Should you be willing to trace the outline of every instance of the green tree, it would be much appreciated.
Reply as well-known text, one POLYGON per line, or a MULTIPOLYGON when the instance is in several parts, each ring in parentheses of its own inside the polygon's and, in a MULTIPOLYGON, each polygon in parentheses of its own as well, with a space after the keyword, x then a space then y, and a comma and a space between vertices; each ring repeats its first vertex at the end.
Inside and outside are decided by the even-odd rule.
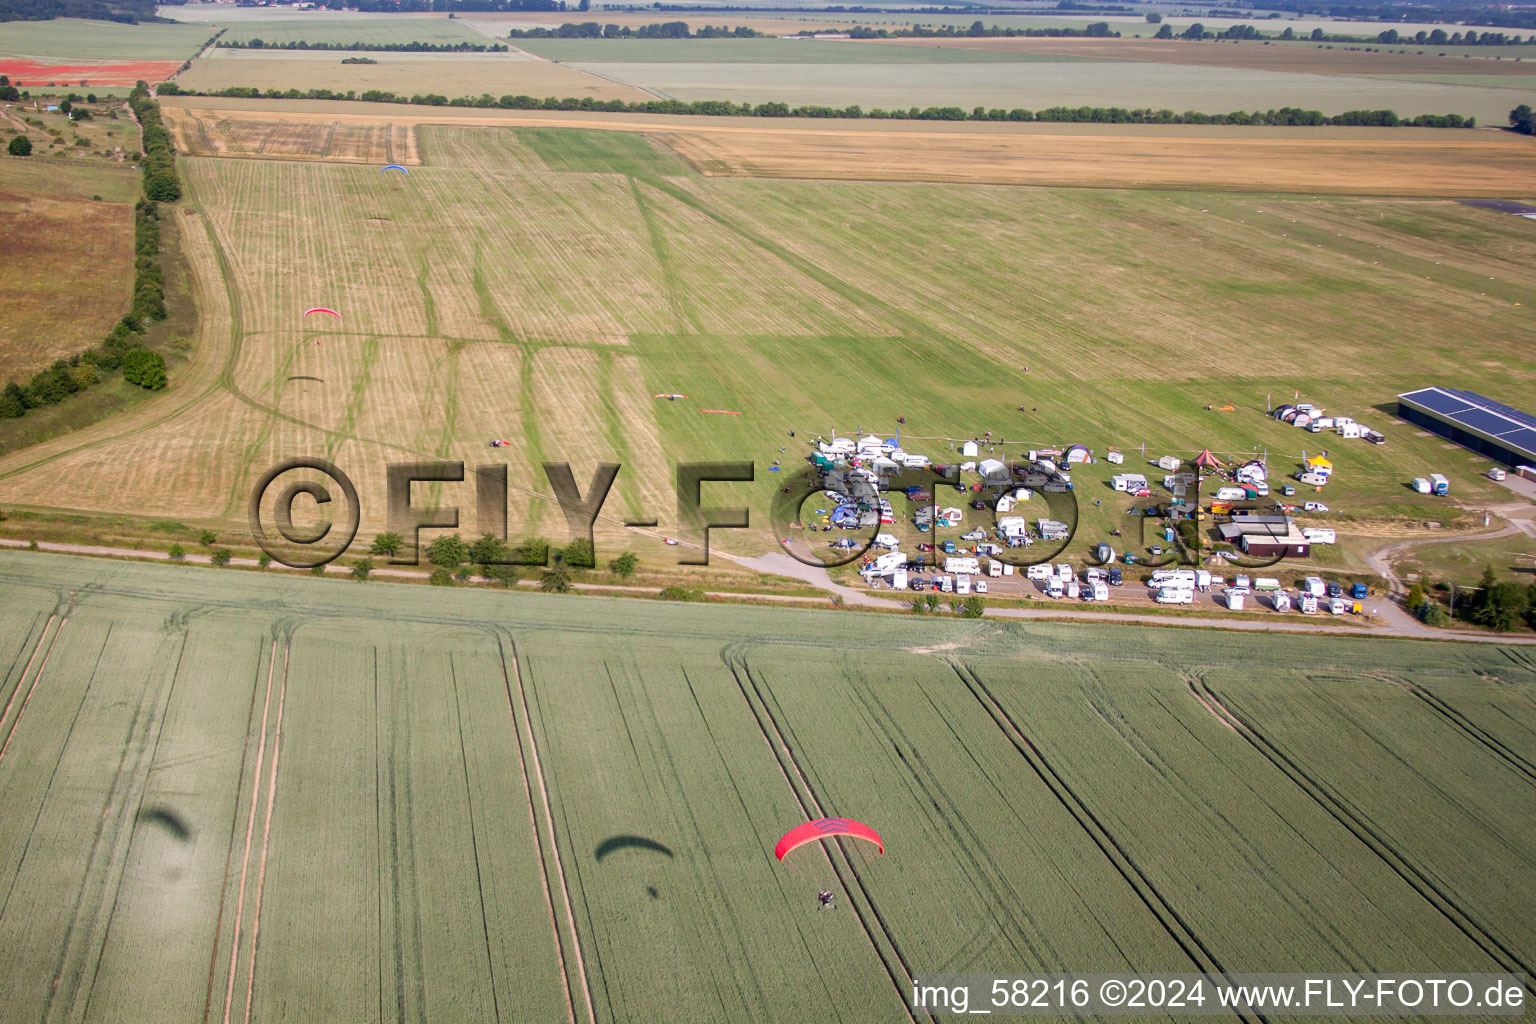
POLYGON ((14 382, 8 382, 0 396, 0 418, 19 418, 25 414, 27 407, 25 392, 14 382))
POLYGON ((374 567, 374 563, 369 558, 354 560, 351 573, 351 579, 360 582, 366 582, 370 574, 374 567))
MULTIPOLYGON (((1529 104, 1521 104, 1511 110, 1509 116, 1509 123, 1515 131, 1525 134, 1536 134, 1536 115, 1529 104)), ((13 147, 12 152, 16 153, 13 147)))
POLYGON ((174 171, 168 170, 150 174, 146 179, 144 185, 145 195, 151 200, 172 202, 178 200, 181 195, 181 188, 179 180, 174 171))
POLYGON ((157 353, 142 349, 132 349, 123 356, 123 374, 125 379, 148 390, 161 390, 166 386, 168 378, 163 358, 157 353))
POLYGON ((1491 564, 1485 566, 1478 582, 1479 593, 1475 599, 1474 607, 1481 607, 1486 601, 1489 594, 1497 581, 1497 576, 1491 564))
POLYGON ((515 586, 518 578, 516 565, 501 563, 483 563, 478 566, 479 574, 488 579, 498 582, 507 587, 515 586))
POLYGON ((571 588, 571 570, 566 564, 562 553, 556 552, 549 567, 541 573, 540 584, 540 590, 551 593, 567 593, 571 588))
POLYGON ((434 586, 452 586, 456 585, 452 573, 448 568, 442 567, 438 567, 433 570, 429 577, 429 583, 434 586))
POLYGON ((26 157, 31 155, 32 151, 32 144, 30 138, 25 135, 16 135, 10 141, 8 145, 8 153, 12 156, 26 157))
POLYGON ((915 614, 922 614, 926 613, 927 609, 926 603, 921 596, 913 597, 911 604, 911 611, 915 614))
POLYGON ((1445 606, 1435 601, 1428 601, 1423 607, 1422 621, 1427 625, 1433 627, 1444 627, 1450 624, 1450 616, 1445 606))
POLYGON ((1405 607, 1411 612, 1417 611, 1425 602, 1425 592, 1421 583, 1416 582, 1410 589, 1405 600, 1405 607))
POLYGON ((179 560, 183 558, 185 554, 184 548, 178 543, 173 543, 169 548, 167 553, 169 558, 175 560, 179 560))
POLYGON ((469 547, 458 534, 440 536, 430 543, 426 550, 427 559, 435 566, 448 570, 455 569, 469 558, 469 547))
POLYGON ((199 542, 201 546, 210 547, 219 539, 216 531, 204 529, 199 533, 199 542))
POLYGON ((1529 589, 1513 582, 1496 583, 1486 590, 1473 617, 1474 621, 1496 632, 1508 632, 1522 621, 1530 609, 1530 598, 1529 589))
POLYGON ((492 534, 484 534, 469 546, 467 560, 482 566, 494 564, 508 560, 509 552, 504 542, 492 534))
POLYGON ((264 569, 268 568, 272 561, 271 555, 270 557, 264 550, 258 558, 258 564, 259 568, 264 569))
POLYGON ((638 562, 638 556, 633 552, 628 550, 610 563, 610 568, 613 573, 625 579, 630 578, 636 570, 638 562))
POLYGON ((1205 32, 1203 24, 1196 22, 1187 27, 1182 34, 1182 38, 1196 40, 1203 39, 1205 32))
POLYGON ((933 612, 937 610, 941 604, 941 600, 938 594, 931 592, 923 596, 928 611, 933 612))
POLYGON ((232 557, 232 553, 226 549, 219 549, 212 552, 210 559, 211 564, 216 567, 224 567, 229 563, 232 557))
POLYGON ((977 595, 970 595, 963 604, 960 613, 963 618, 981 618, 985 609, 985 601, 977 595))
POLYGON ((1172 39, 1174 36, 1171 25, 1166 23, 1162 24, 1153 38, 1156 39, 1172 39))
POLYGON ((1156 12, 1149 12, 1146 16, 1146 22, 1152 24, 1157 24, 1162 22, 1163 18, 1161 14, 1156 12))
POLYGON ((402 537, 398 533, 386 532, 376 535, 369 549, 369 555, 394 557, 403 543, 402 537))
POLYGON ((561 552, 562 560, 569 566, 576 568, 594 568, 596 564, 593 542, 588 538, 579 538, 565 547, 561 552))

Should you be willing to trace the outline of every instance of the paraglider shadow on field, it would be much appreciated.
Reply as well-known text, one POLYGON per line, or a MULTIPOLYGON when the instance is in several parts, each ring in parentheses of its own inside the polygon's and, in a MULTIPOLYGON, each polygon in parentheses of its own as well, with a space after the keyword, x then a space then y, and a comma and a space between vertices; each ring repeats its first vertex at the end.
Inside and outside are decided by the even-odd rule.
POLYGON ((139 821, 150 822, 161 825, 171 836, 179 841, 184 842, 190 838, 192 833, 190 828, 176 812, 160 807, 142 809, 137 816, 139 821))
POLYGON ((651 839, 636 835, 622 834, 609 837, 597 845, 595 852, 595 858, 600 864, 605 857, 622 849, 643 849, 663 854, 670 859, 675 856, 672 850, 663 844, 651 839))

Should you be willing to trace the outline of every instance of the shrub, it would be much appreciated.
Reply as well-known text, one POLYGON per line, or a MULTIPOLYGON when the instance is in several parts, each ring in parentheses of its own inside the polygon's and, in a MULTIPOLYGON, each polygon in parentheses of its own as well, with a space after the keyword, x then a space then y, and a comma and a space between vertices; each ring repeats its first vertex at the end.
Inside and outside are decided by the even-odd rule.
POLYGON ((638 562, 637 556, 632 552, 626 552, 610 562, 610 569, 614 574, 626 579, 632 576, 636 570, 638 562))
POLYGON ((439 566, 433 570, 429 577, 429 583, 434 586, 455 586, 455 581, 452 574, 448 568, 439 566))
POLYGON ((374 566, 372 560, 364 558, 354 561, 351 573, 351 578, 356 581, 361 582, 366 582, 374 566))
POLYGON ((232 557, 232 553, 226 549, 220 549, 212 552, 210 559, 211 564, 216 567, 222 567, 228 564, 232 557))
POLYGON ((270 566, 272 559, 264 550, 258 558, 258 568, 265 569, 270 566))
POLYGON ((985 601, 977 595, 971 595, 966 599, 961 608, 960 615, 966 618, 981 618, 985 609, 985 601))
POLYGON ((174 560, 178 560, 183 558, 185 554, 184 548, 178 543, 173 543, 168 550, 168 557, 174 560))
POLYGON ((1422 607, 1422 621, 1427 625, 1433 627, 1444 627, 1449 625, 1451 621, 1449 613, 1445 607, 1437 602, 1426 602, 1422 607))
POLYGON ((27 157, 31 155, 33 146, 30 139, 24 135, 17 135, 11 139, 8 145, 8 151, 11 156, 27 157))
POLYGON ((669 585, 659 592, 658 597, 663 600, 687 602, 702 602, 706 600, 704 592, 698 588, 690 588, 678 585, 669 585))
POLYGON ((131 349, 123 357, 123 373, 125 379, 146 389, 156 391, 164 389, 167 383, 166 367, 163 358, 157 353, 144 349, 131 349))
POLYGON ((210 547, 217 542, 218 536, 216 531, 204 529, 199 535, 199 543, 205 547, 210 547))
POLYGON ((401 536, 396 533, 386 532, 376 535, 369 549, 369 555, 394 557, 403 542, 401 536))
POLYGON ((311 567, 308 571, 311 576, 320 577, 324 577, 326 570, 326 566, 324 563, 311 567))
POLYGON ((445 569, 455 569, 469 558, 469 547, 458 534, 440 536, 429 544, 426 551, 428 560, 435 566, 445 569))
POLYGON ((593 542, 587 538, 578 538, 562 550, 562 560, 569 566, 577 568, 595 568, 595 553, 593 542))

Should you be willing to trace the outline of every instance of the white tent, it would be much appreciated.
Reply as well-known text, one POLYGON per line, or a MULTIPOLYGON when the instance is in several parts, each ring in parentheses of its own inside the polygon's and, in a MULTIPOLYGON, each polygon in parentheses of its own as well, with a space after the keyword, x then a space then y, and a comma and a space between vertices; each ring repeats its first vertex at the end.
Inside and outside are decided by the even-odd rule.
POLYGON ((979 454, 979 445, 974 441, 966 442, 961 446, 961 454, 963 458, 975 459, 979 454))
POLYGON ((1079 444, 1073 444, 1066 449, 1064 457, 1065 462, 1071 464, 1077 464, 1085 462, 1089 459, 1090 453, 1086 446, 1079 444))
POLYGON ((1007 465, 998 459, 985 459, 978 463, 976 468, 982 477, 990 481, 1007 480, 1009 475, 1007 465))

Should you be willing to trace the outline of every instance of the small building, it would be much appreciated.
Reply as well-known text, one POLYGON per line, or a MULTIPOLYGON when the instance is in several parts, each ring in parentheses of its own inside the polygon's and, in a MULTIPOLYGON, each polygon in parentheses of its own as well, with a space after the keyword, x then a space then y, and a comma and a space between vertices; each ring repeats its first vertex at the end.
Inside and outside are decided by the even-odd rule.
POLYGON ((1280 515, 1252 515, 1236 518, 1217 527, 1222 540, 1233 545, 1245 554, 1255 557, 1306 557, 1310 551, 1311 543, 1295 525, 1291 517, 1280 515))

